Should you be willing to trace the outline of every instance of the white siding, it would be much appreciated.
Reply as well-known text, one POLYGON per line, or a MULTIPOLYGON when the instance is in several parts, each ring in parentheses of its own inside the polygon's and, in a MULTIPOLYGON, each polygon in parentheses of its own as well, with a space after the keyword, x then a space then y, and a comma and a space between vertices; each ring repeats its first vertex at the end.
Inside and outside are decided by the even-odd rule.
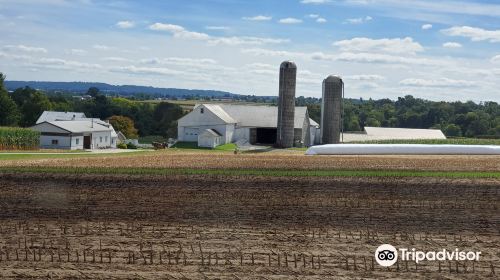
POLYGON ((111 147, 111 134, 108 130, 108 132, 93 132, 92 135, 92 149, 109 148, 111 147))
POLYGON ((250 136, 250 128, 246 127, 235 128, 234 133, 232 138, 232 142, 236 142, 240 140, 245 140, 249 142, 250 136))
POLYGON ((71 137, 69 136, 47 136, 44 135, 40 136, 40 146, 41 148, 52 149, 72 149, 71 141, 70 143, 71 137))

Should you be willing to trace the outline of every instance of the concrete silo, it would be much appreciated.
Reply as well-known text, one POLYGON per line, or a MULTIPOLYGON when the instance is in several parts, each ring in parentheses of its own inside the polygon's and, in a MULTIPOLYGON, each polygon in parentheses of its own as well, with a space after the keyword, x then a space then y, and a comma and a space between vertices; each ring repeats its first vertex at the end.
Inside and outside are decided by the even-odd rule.
POLYGON ((278 111, 277 136, 276 145, 279 148, 288 148, 293 147, 294 141, 294 129, 295 107, 296 76, 297 72, 297 68, 294 62, 286 61, 280 65, 279 88, 278 111))
POLYGON ((340 143, 340 137, 342 130, 342 113, 343 89, 344 85, 342 79, 336 76, 330 75, 323 82, 322 102, 321 111, 321 144, 335 144, 340 143))

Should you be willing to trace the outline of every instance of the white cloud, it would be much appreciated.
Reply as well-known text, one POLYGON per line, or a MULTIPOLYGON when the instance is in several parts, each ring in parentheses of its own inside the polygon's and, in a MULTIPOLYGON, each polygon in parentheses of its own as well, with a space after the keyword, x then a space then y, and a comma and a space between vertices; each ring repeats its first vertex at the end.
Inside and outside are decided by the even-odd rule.
POLYGON ((149 29, 157 31, 166 31, 174 33, 175 32, 181 32, 185 30, 184 27, 178 25, 170 24, 159 23, 155 23, 151 25, 150 24, 149 29))
POLYGON ((387 79, 383 76, 374 74, 366 75, 368 74, 364 74, 362 75, 352 75, 344 76, 343 79, 357 81, 379 81, 387 79))
POLYGON ((86 50, 80 49, 71 49, 67 52, 73 55, 80 55, 78 56, 86 55, 88 52, 86 50))
POLYGON ((114 72, 130 74, 143 75, 178 75, 183 73, 183 72, 166 68, 146 67, 138 67, 131 65, 133 66, 115 67, 111 68, 109 72, 114 72))
POLYGON ((104 45, 96 44, 97 45, 93 45, 92 47, 97 50, 106 51, 111 50, 112 48, 108 46, 104 45))
POLYGON ((495 63, 500 62, 500 55, 497 55, 491 58, 491 62, 495 63))
POLYGON ((430 65, 434 66, 443 64, 441 61, 432 59, 424 58, 411 57, 390 55, 385 54, 363 53, 356 53, 346 52, 335 56, 335 60, 341 61, 361 63, 367 63, 390 64, 401 64, 424 65, 430 65))
POLYGON ((41 59, 32 63, 33 66, 45 68, 49 69, 64 70, 73 70, 77 71, 86 70, 92 70, 101 69, 103 65, 82 62, 62 59, 58 58, 41 58, 41 59))
POLYGON ((324 18, 320 18, 322 17, 316 19, 317 24, 318 23, 325 23, 328 21, 324 18))
POLYGON ((481 28, 466 26, 455 26, 448 29, 441 30, 445 35, 452 36, 456 36, 469 38, 473 41, 488 41, 493 43, 500 42, 500 30, 486 30, 481 28))
POLYGON ((210 30, 229 30, 230 28, 226 26, 206 26, 205 29, 210 30))
POLYGON ((333 45, 340 48, 340 50, 350 52, 366 52, 387 53, 406 54, 410 54, 414 55, 418 52, 424 51, 424 49, 419 43, 414 41, 411 37, 402 38, 396 38, 390 39, 386 38, 382 39, 361 38, 354 38, 349 40, 345 40, 334 42, 333 45))
POLYGON ((442 46, 446 48, 460 48, 463 46, 459 43, 455 42, 447 42, 442 45, 442 46))
POLYGON ((35 47, 22 45, 7 45, 2 48, 2 49, 6 51, 16 51, 32 53, 46 53, 48 52, 47 49, 39 47, 35 47))
POLYGON ((479 84, 476 82, 464 80, 455 80, 446 78, 432 79, 417 79, 411 78, 400 81, 400 85, 404 86, 413 87, 421 87, 444 88, 454 88, 473 87, 479 84))
POLYGON ((428 30, 433 28, 433 25, 431 24, 425 24, 420 27, 424 30, 428 30))
POLYGON ((211 37, 208 34, 190 31, 187 30, 183 27, 178 25, 170 24, 159 23, 155 23, 151 25, 150 24, 149 29, 157 31, 165 31, 170 33, 176 38, 180 38, 196 40, 207 40, 211 37))
POLYGON ((217 61, 213 59, 205 58, 198 59, 194 58, 169 57, 167 58, 159 58, 143 59, 139 61, 139 62, 143 64, 147 64, 156 65, 154 64, 163 65, 170 65, 191 66, 195 66, 211 64, 217 64, 217 61))
POLYGON ((232 46, 243 45, 254 45, 273 44, 277 44, 290 42, 290 40, 286 39, 265 38, 255 37, 249 37, 244 36, 240 37, 214 37, 209 40, 208 41, 209 45, 216 45, 223 44, 232 46))
POLYGON ((244 36, 238 37, 216 37, 203 33, 195 32, 187 30, 184 27, 177 25, 160 23, 156 23, 148 27, 152 30, 161 31, 165 31, 170 33, 176 38, 206 41, 211 46, 222 44, 234 46, 237 45, 254 45, 271 44, 275 44, 289 42, 289 39, 264 38, 256 37, 248 37, 244 36))
POLYGON ((323 4, 331 2, 331 0, 301 0, 301 3, 304 4, 323 4))
POLYGON ((371 21, 373 18, 371 16, 367 16, 365 17, 345 19, 344 24, 362 24, 371 21))
POLYGON ((288 17, 289 18, 284 18, 279 20, 279 23, 286 24, 296 24, 304 22, 300 19, 288 17))
POLYGON ((130 62, 131 60, 126 58, 120 57, 105 57, 101 58, 102 60, 110 62, 130 62))
POLYGON ((117 22, 115 26, 122 29, 129 29, 135 27, 135 23, 132 21, 121 21, 117 22))
POLYGON ((308 17, 311 18, 315 19, 321 17, 317 14, 309 14, 308 17))
POLYGON ((241 18, 244 20, 255 21, 268 21, 272 20, 272 17, 271 16, 257 15, 258 16, 249 17, 245 17, 241 18))

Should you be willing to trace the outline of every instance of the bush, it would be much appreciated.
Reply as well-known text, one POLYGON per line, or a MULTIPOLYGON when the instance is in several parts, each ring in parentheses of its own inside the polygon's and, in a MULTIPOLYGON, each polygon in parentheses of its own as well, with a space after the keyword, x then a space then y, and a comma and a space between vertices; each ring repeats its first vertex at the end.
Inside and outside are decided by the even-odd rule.
POLYGON ((38 149, 39 145, 40 137, 40 132, 25 128, 0 127, 0 150, 33 150, 38 149))
POLYGON ((123 143, 119 143, 117 146, 117 148, 122 149, 127 149, 127 144, 123 143))
POLYGON ((126 144, 128 150, 129 149, 137 149, 137 146, 131 143, 127 143, 129 144, 126 144))

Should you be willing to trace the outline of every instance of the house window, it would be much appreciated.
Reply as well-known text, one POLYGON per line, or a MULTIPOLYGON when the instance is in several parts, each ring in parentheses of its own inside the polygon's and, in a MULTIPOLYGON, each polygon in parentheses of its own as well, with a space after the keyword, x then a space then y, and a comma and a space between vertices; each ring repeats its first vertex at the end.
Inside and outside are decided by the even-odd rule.
POLYGON ((103 137, 101 135, 100 140, 101 144, 103 141, 103 137))
POLYGON ((58 145, 58 140, 53 139, 52 142, 51 140, 52 145, 58 145))
POLYGON ((204 114, 204 108, 201 108, 200 110, 201 114, 204 114))
POLYGON ((76 145, 79 145, 79 140, 81 139, 77 138, 75 139, 76 145))
POLYGON ((105 142, 108 142, 108 136, 105 136, 105 142))
POLYGON ((111 139, 111 144, 114 144, 114 139, 111 139))

